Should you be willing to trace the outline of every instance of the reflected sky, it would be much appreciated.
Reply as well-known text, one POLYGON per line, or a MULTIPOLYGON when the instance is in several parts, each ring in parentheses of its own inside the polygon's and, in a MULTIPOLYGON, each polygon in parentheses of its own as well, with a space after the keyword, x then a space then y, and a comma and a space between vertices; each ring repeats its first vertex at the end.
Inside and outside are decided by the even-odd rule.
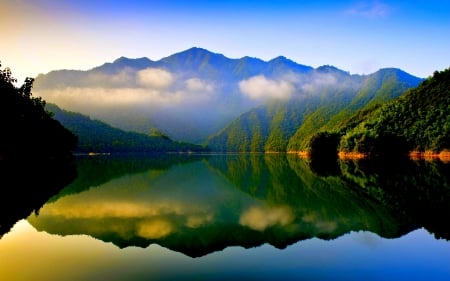
POLYGON ((448 280, 450 276, 450 244, 442 240, 437 240, 423 229, 414 231, 398 239, 385 239, 369 232, 353 232, 331 241, 326 241, 315 238, 299 242, 283 250, 266 245, 246 250, 240 247, 230 247, 221 252, 214 253, 197 259, 191 258, 156 245, 152 245, 147 248, 129 247, 121 250, 109 243, 100 243, 91 237, 84 235, 76 235, 64 237, 38 232, 26 221, 22 220, 6 235, 0 241, 0 274, 3 280, 68 280, 196 280, 200 279, 215 280, 243 279, 252 280, 344 280, 448 280))

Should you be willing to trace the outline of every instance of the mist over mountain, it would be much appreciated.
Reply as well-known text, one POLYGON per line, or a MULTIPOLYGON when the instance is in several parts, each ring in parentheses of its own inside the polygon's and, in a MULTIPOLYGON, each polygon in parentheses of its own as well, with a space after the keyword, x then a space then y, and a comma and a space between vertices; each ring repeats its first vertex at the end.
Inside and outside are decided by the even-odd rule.
POLYGON ((336 112, 344 107, 359 108, 361 104, 393 95, 398 95, 400 90, 416 86, 420 79, 396 69, 396 81, 385 84, 384 78, 375 79, 376 74, 366 75, 352 75, 333 66, 323 66, 315 69, 309 66, 302 65, 281 56, 268 61, 250 57, 234 59, 199 48, 192 48, 155 61, 145 58, 132 59, 123 57, 86 71, 70 70, 59 70, 39 75, 35 81, 34 93, 49 102, 54 103, 64 109, 81 113, 128 131, 147 133, 155 128, 174 139, 203 144, 211 135, 216 135, 240 115, 252 110, 269 111, 280 120, 285 120, 287 128, 276 129, 278 122, 269 121, 271 114, 261 120, 265 124, 261 131, 264 140, 270 138, 270 134, 292 136, 302 122, 307 121, 306 114, 326 103, 330 106, 330 113, 336 112), (390 94, 386 91, 389 87, 398 90, 390 94), (333 106, 331 100, 346 106, 333 106), (282 109, 282 104, 288 105, 292 110, 282 109), (295 115, 291 118, 282 114, 295 115), (281 110, 273 110, 278 106, 281 110))
POLYGON ((64 110, 53 104, 47 104, 45 109, 52 114, 55 119, 77 136, 78 141, 75 151, 79 153, 88 153, 93 152, 97 153, 134 152, 154 153, 181 152, 205 152, 204 147, 183 142, 172 141, 170 138, 157 131, 153 131, 149 135, 133 132, 127 132, 117 128, 112 127, 105 123, 97 120, 93 120, 87 116, 77 113, 64 110))
POLYGON ((217 151, 266 152, 302 151, 307 148, 310 138, 317 132, 332 128, 348 118, 358 110, 371 105, 384 103, 399 96, 409 88, 417 86, 421 80, 398 69, 389 68, 380 70, 373 74, 364 76, 352 75, 330 66, 322 66, 307 74, 309 81, 301 85, 301 91, 293 95, 289 99, 274 101, 251 110, 241 115, 218 134, 210 138, 208 143, 211 149, 217 151))

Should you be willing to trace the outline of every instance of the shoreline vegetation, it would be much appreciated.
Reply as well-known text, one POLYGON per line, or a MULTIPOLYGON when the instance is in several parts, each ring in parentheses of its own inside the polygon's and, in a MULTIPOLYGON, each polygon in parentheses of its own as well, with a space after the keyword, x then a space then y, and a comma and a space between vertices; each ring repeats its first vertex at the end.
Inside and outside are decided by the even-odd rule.
MULTIPOLYGON (((407 154, 408 158, 412 160, 421 160, 430 161, 439 160, 445 163, 450 163, 450 150, 444 150, 439 152, 429 151, 420 152, 422 151, 412 151, 407 154)), ((355 152, 338 152, 337 158, 343 160, 357 160, 368 159, 372 158, 369 153, 355 152)), ((301 158, 307 158, 305 159, 311 158, 311 152, 307 151, 289 151, 288 154, 295 154, 301 158)))
POLYGON ((446 163, 450 163, 450 151, 448 150, 443 150, 445 151, 437 152, 428 151, 424 152, 420 152, 414 151, 409 154, 410 159, 415 160, 424 160, 429 161, 438 160, 438 159, 446 163))
MULTIPOLYGON (((264 153, 269 154, 287 153, 314 160, 327 161, 338 159, 356 160, 361 159, 376 159, 409 158, 413 160, 433 160, 438 159, 446 163, 450 162, 450 83, 450 68, 443 71, 437 71, 415 88, 411 88, 399 97, 381 104, 370 104, 347 119, 343 118, 335 124, 326 126, 311 135, 303 134, 304 144, 300 147, 289 147, 281 132, 275 137, 270 137, 267 131, 259 131, 248 138, 244 132, 235 134, 235 139, 243 139, 250 147, 239 145, 216 147, 210 147, 211 143, 193 144, 174 140, 158 130, 146 134, 122 131, 105 123, 77 113, 63 110, 54 105, 49 105, 41 98, 33 97, 31 91, 34 79, 28 77, 20 88, 15 86, 17 80, 13 78, 10 69, 0 70, 0 124, 5 134, 0 140, 0 160, 22 157, 37 156, 54 158, 76 154, 86 154, 90 156, 105 155, 112 153, 165 153, 190 154, 194 153, 215 154, 219 153, 228 154, 264 153), (264 145, 258 140, 265 135, 274 145, 264 145)), ((292 129, 297 126, 288 122, 284 124, 292 129)), ((250 122, 245 127, 257 126, 250 122)), ((285 120, 287 115, 283 114, 279 118, 285 120)), ((275 123, 270 126, 281 126, 281 123, 275 123)))

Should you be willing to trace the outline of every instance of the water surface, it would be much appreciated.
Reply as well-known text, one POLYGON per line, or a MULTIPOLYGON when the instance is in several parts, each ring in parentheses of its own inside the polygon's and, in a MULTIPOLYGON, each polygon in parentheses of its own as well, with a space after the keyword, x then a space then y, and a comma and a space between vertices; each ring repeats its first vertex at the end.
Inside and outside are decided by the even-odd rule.
POLYGON ((291 155, 255 155, 212 155, 106 156, 77 158, 77 178, 48 199, 46 204, 17 224, 0 239, 0 275, 2 280, 277 280, 450 280, 449 210, 450 188, 450 165, 439 162, 402 161, 393 163, 361 162, 314 163, 291 155))

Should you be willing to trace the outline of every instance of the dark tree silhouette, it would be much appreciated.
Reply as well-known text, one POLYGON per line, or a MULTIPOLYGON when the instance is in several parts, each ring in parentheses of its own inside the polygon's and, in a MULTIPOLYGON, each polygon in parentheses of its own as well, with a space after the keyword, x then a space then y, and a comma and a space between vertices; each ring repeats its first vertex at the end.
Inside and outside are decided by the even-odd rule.
POLYGON ((4 159, 20 156, 45 156, 51 158, 70 155, 72 150, 75 149, 77 139, 75 135, 65 128, 57 121, 52 118, 51 114, 45 110, 45 102, 39 97, 32 97, 33 78, 26 78, 21 88, 14 85, 18 81, 13 77, 10 68, 1 69, 0 63, 0 159, 4 159))

